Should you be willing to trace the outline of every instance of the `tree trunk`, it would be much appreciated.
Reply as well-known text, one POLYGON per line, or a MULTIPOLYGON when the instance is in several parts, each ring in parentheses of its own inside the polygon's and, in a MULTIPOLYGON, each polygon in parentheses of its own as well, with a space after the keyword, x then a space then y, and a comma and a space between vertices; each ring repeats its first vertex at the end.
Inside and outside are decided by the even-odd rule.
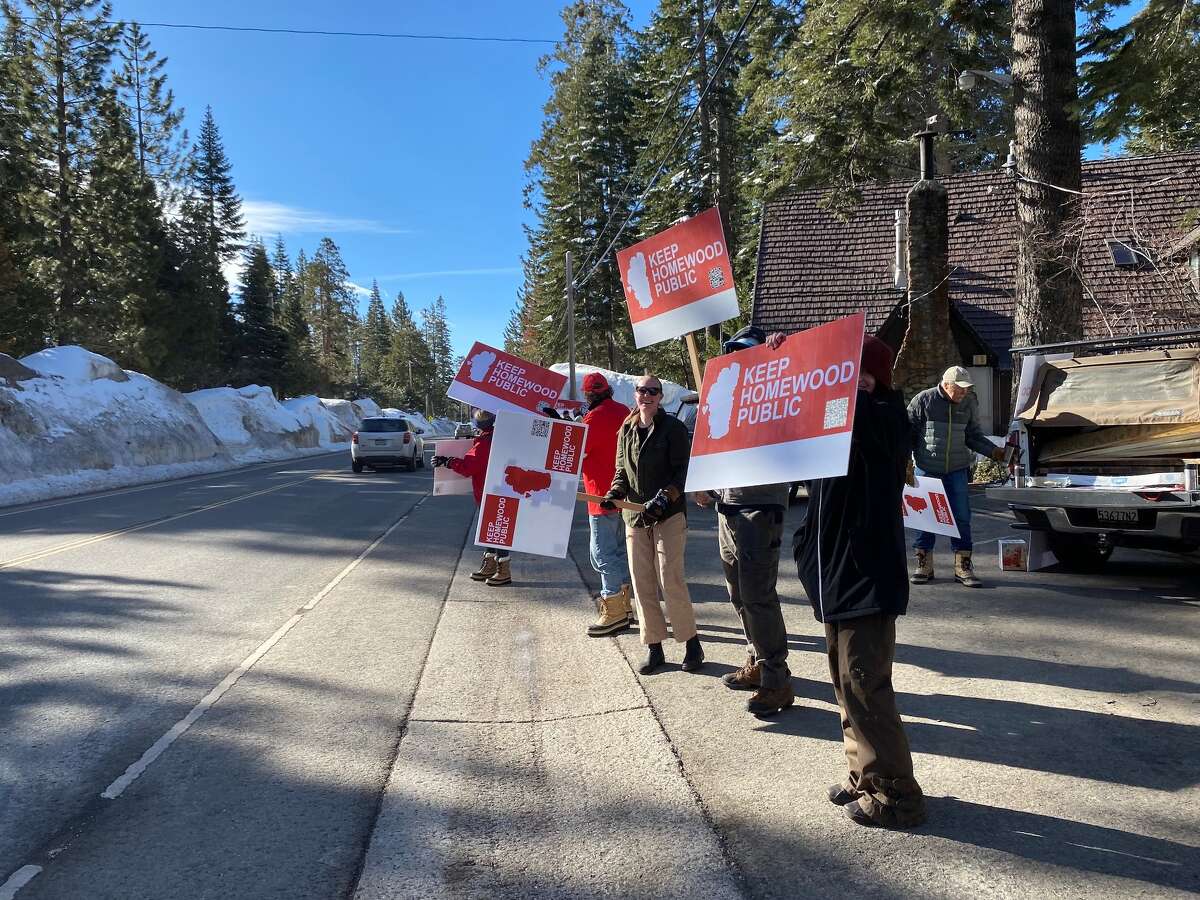
POLYGON ((1025 346, 1082 338, 1082 287, 1079 268, 1080 229, 1075 218, 1081 185, 1081 131, 1077 111, 1075 7, 1072 0, 1016 0, 1013 11, 1013 67, 1018 176, 1016 191, 1018 241, 1013 346, 1025 346))
POLYGON ((68 104, 66 94, 66 60, 69 50, 64 32, 65 25, 61 8, 57 8, 54 26, 54 53, 57 181, 56 194, 58 285, 58 310, 54 330, 55 341, 60 345, 71 343, 74 327, 75 304, 77 293, 73 244, 72 200, 70 188, 71 168, 68 114, 68 104))

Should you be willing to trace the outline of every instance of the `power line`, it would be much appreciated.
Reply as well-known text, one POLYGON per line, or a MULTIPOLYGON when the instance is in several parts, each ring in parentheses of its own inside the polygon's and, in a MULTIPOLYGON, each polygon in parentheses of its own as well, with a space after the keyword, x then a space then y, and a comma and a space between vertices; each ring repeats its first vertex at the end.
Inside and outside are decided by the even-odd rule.
POLYGON ((628 215, 608 245, 585 275, 574 284, 577 289, 583 287, 598 269, 630 223, 663 172, 672 154, 688 130, 702 106, 703 102, 727 64, 744 33, 750 19, 762 0, 754 0, 730 42, 723 57, 702 91, 695 106, 680 129, 648 184, 635 201, 628 215))
MULTIPOLYGON (((722 0, 718 0, 697 44, 690 57, 677 75, 674 88, 664 104, 662 113, 650 132, 657 133, 672 110, 672 105, 687 80, 687 71, 702 50, 722 5, 722 0)), ((630 179, 601 230, 597 234, 592 249, 580 265, 580 271, 585 270, 594 257, 595 250, 601 245, 608 230, 622 206, 628 198, 632 185, 632 179, 630 179)))

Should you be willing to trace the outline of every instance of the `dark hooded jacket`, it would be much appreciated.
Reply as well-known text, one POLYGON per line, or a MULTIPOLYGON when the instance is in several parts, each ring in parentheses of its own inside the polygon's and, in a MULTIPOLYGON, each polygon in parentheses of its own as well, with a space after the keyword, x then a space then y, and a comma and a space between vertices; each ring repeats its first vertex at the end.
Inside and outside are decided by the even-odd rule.
POLYGON ((835 621, 875 614, 903 615, 907 609, 909 594, 901 501, 910 442, 910 425, 900 392, 878 387, 872 395, 860 390, 857 396, 847 476, 811 481, 808 485, 810 498, 804 523, 795 534, 793 549, 800 578, 819 621, 835 621))

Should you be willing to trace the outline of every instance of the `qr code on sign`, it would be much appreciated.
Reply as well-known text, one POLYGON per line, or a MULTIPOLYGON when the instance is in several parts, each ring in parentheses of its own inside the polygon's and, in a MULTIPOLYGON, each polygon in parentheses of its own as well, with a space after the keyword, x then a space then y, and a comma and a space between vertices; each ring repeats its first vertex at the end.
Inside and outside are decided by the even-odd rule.
POLYGON ((531 435, 535 437, 546 437, 550 434, 551 422, 545 419, 535 419, 531 425, 531 435))
POLYGON ((849 398, 841 398, 828 401, 825 406, 824 423, 824 429, 840 428, 845 426, 847 422, 848 408, 849 398))

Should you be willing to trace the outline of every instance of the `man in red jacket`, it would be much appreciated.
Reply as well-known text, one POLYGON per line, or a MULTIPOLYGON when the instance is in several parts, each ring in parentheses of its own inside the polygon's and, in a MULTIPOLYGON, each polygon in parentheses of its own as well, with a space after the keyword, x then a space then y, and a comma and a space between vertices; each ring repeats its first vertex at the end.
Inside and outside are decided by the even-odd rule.
MULTIPOLYGON (((599 619, 588 628, 588 636, 607 636, 620 631, 632 623, 632 603, 624 521, 619 511, 602 509, 598 504, 588 502, 591 566, 600 576, 599 619)), ((602 374, 594 372, 584 377, 582 385, 589 409, 583 420, 588 429, 582 465, 582 478, 586 493, 603 497, 608 493, 615 472, 618 431, 631 410, 614 400, 611 386, 602 374)))
MULTIPOLYGON (((474 411, 473 421, 478 432, 471 447, 461 458, 440 456, 432 457, 433 466, 446 466, 459 475, 471 478, 473 492, 477 505, 481 504, 492 443, 495 421, 495 415, 482 409, 474 411)), ((488 550, 484 555, 480 568, 469 576, 476 581, 482 581, 491 586, 501 586, 511 584, 510 556, 507 550, 488 550)))

